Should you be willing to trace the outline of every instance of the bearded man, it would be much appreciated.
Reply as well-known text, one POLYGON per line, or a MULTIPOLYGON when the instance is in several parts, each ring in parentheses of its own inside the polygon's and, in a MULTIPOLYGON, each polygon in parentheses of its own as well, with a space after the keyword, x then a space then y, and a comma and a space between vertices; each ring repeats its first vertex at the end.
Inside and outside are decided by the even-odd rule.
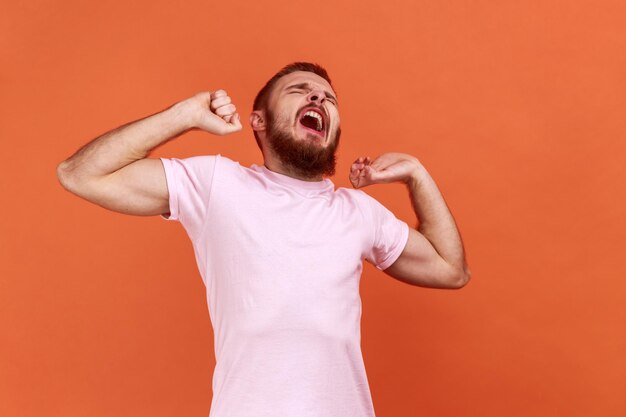
POLYGON ((161 112, 112 130, 90 142, 57 167, 58 179, 67 190, 104 208, 131 215, 155 215, 180 222, 192 241, 200 274, 206 287, 207 302, 214 333, 216 363, 210 417, 371 417, 375 415, 360 346, 361 301, 358 287, 364 259, 394 278, 411 285, 435 288, 462 288, 470 278, 460 234, 437 186, 417 157, 392 151, 373 159, 361 155, 351 166, 349 176, 353 188, 336 188, 329 177, 335 174, 336 154, 341 134, 338 99, 326 70, 317 64, 298 62, 288 65, 272 77, 257 95, 249 121, 265 163, 246 167, 221 154, 193 156, 187 159, 146 157, 153 148, 191 129, 200 129, 219 136, 242 130, 239 114, 225 90, 199 93, 161 112), (415 230, 360 188, 374 183, 405 183, 420 226, 415 230))

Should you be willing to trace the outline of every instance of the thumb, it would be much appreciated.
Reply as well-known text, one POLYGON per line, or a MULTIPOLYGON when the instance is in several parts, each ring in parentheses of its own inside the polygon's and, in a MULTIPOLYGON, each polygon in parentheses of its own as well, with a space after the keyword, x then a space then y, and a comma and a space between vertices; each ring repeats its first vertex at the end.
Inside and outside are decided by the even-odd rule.
POLYGON ((227 124, 229 133, 230 132, 236 132, 241 130, 242 129, 242 125, 240 121, 240 117, 238 113, 234 113, 230 118, 230 119, 227 124))
POLYGON ((365 166, 365 176, 369 183, 387 183, 395 181, 395 175, 393 171, 386 168, 380 169, 380 170, 374 167, 370 166, 365 166))

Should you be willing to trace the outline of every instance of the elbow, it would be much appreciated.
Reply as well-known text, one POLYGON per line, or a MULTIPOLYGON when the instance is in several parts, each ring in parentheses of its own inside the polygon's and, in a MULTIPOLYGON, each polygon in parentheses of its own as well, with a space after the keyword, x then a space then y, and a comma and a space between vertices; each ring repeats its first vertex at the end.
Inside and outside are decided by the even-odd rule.
POLYGON ((66 164, 65 160, 57 166, 56 171, 57 178, 59 182, 63 187, 67 189, 68 188, 67 183, 67 175, 65 170, 66 164))
POLYGON ((71 176, 68 167, 67 161, 63 161, 57 166, 56 171, 57 178, 59 182, 66 190, 71 191, 73 189, 71 176))
POLYGON ((454 289, 461 289, 467 285, 471 278, 471 271, 466 267, 458 272, 450 279, 450 286, 447 288, 454 289))

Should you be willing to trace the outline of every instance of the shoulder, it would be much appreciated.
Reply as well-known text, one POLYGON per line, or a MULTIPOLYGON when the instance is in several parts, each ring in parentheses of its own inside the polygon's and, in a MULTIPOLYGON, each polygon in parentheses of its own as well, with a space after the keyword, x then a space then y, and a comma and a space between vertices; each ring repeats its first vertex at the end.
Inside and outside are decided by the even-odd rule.
POLYGON ((375 199, 365 192, 359 189, 348 188, 344 187, 339 187, 335 190, 335 194, 340 197, 347 200, 351 200, 359 204, 364 205, 369 205, 372 200, 376 201, 375 199))
POLYGON ((231 177, 245 170, 239 163, 239 162, 220 154, 215 154, 211 155, 197 155, 181 158, 171 157, 173 158, 161 158, 166 173, 171 172, 175 173, 176 177, 203 178, 211 178, 215 175, 222 178, 222 176, 231 177))
POLYGON ((164 157, 158 158, 162 160, 166 168, 171 166, 184 169, 186 171, 194 171, 199 170, 203 171, 214 166, 217 160, 219 155, 194 155, 188 157, 180 158, 174 157, 168 158, 164 157))
POLYGON ((217 154, 216 156, 215 170, 215 174, 219 181, 229 183, 249 186, 253 183, 252 179, 256 179, 260 176, 255 170, 240 163, 239 161, 221 154, 217 154))
POLYGON ((372 203, 377 201, 375 199, 365 192, 359 189, 348 188, 344 187, 338 187, 334 192, 334 198, 340 200, 345 205, 353 208, 359 211, 365 219, 371 219, 374 213, 372 207, 372 203))
POLYGON ((240 166, 239 162, 230 158, 219 153, 215 155, 214 154, 215 159, 222 165, 235 167, 236 166, 240 166))
POLYGON ((218 153, 219 154, 215 155, 217 163, 220 167, 220 169, 233 170, 231 171, 245 172, 250 169, 243 165, 237 160, 231 158, 218 153))
MULTIPOLYGON (((203 158, 210 158, 211 165, 214 165, 216 174, 226 174, 231 175, 239 173, 244 171, 245 169, 239 162, 233 159, 218 153, 219 154, 199 157, 203 158)), ((207 163, 209 160, 207 159, 207 163)))
POLYGON ((388 207, 377 199, 360 189, 354 189, 341 187, 336 190, 337 192, 354 202, 367 217, 374 219, 380 219, 393 214, 388 208, 388 207))

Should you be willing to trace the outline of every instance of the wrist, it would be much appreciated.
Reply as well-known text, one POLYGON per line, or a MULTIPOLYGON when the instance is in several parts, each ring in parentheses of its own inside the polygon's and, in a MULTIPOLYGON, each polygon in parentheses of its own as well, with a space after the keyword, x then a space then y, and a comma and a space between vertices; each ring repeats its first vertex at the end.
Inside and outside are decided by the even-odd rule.
POLYGON ((419 163, 411 172, 405 181, 408 186, 413 187, 418 187, 430 178, 430 176, 424 167, 419 163))
POLYGON ((197 122, 195 116, 197 112, 194 108, 194 103, 190 102, 188 98, 175 104, 169 109, 170 115, 172 119, 173 124, 178 127, 181 132, 197 127, 197 122))

